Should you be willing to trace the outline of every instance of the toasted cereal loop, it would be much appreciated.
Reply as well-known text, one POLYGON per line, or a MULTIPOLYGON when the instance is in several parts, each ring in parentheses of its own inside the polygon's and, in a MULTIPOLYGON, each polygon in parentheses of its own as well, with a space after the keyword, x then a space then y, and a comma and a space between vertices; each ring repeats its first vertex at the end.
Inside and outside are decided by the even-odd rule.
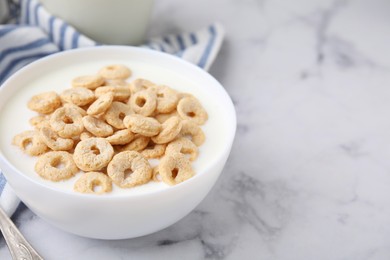
POLYGON ((35 170, 42 178, 56 182, 67 179, 71 178, 74 174, 78 172, 78 168, 74 162, 71 154, 67 152, 63 151, 51 151, 39 157, 37 162, 35 166, 35 170))
POLYGON ((169 142, 176 138, 179 133, 180 133, 182 126, 181 120, 176 116, 174 116, 165 121, 161 126, 162 126, 162 128, 159 134, 155 136, 152 137, 153 142, 157 143, 158 144, 164 144, 169 142))
POLYGON ((65 151, 69 150, 73 148, 74 143, 73 139, 67 139, 59 137, 55 131, 54 131, 49 127, 42 127, 39 132, 42 140, 49 148, 55 151, 65 151))
POLYGON ((95 96, 92 90, 86 88, 80 87, 74 87, 76 88, 67 89, 62 92, 61 97, 64 101, 70 103, 74 104, 78 106, 83 106, 89 104, 95 100, 95 96))
POLYGON ((49 92, 46 92, 36 95, 33 96, 29 101, 27 105, 29 109, 30 109, 39 113, 45 114, 49 114, 51 113, 59 107, 61 106, 61 100, 57 93, 53 91, 49 92))
POLYGON ((13 138, 12 143, 20 147, 22 151, 31 156, 35 156, 40 155, 46 152, 48 149, 47 145, 44 142, 37 131, 28 130, 18 134, 13 138))
POLYGON ((105 81, 104 86, 123 86, 131 88, 130 87, 130 83, 129 83, 122 79, 114 79, 110 80, 108 79, 106 80, 105 81))
POLYGON ((156 182, 161 182, 162 180, 162 178, 159 172, 159 167, 157 166, 153 168, 152 171, 152 180, 156 182))
POLYGON ((114 183, 123 188, 128 188, 132 187, 146 183, 151 179, 152 175, 152 170, 148 160, 143 157, 140 153, 133 151, 125 151, 115 155, 112 160, 107 167, 107 171, 108 175, 114 183))
POLYGON ((151 140, 147 143, 149 144, 140 152, 144 157, 148 159, 159 158, 164 155, 166 146, 166 144, 157 144, 151 140))
POLYGON ((135 137, 135 134, 128 129, 124 129, 116 132, 113 135, 106 137, 106 140, 112 145, 123 145, 127 144, 132 141, 135 137))
POLYGON ((82 121, 82 117, 80 113, 77 109, 70 107, 61 107, 56 110, 50 117, 50 125, 53 130, 57 132, 58 135, 64 138, 69 138, 78 135, 83 131, 84 127, 82 121))
POLYGON ((108 124, 118 129, 122 129, 126 128, 123 122, 123 119, 127 116, 132 114, 133 112, 130 106, 121 102, 114 101, 106 112, 104 116, 104 118, 108 124))
POLYGON ((112 102, 114 97, 114 93, 113 92, 109 92, 102 95, 90 105, 87 111, 87 114, 90 115, 97 115, 105 112, 110 106, 112 102))
POLYGON ((186 119, 191 120, 198 124, 198 125, 202 125, 207 121, 208 117, 207 113, 199 102, 196 98, 187 97, 180 100, 177 106, 177 110, 179 115, 182 119, 186 119))
POLYGON ((83 131, 80 135, 80 140, 85 140, 93 137, 95 136, 90 133, 86 131, 84 133, 83 131))
POLYGON ((160 162, 158 171, 163 181, 164 182, 170 185, 175 185, 184 181, 192 177, 194 174, 190 161, 182 154, 178 153, 170 154, 163 157, 160 162))
POLYGON ((48 119, 47 116, 43 115, 38 115, 40 116, 35 116, 29 119, 29 123, 33 126, 36 126, 38 124, 42 123, 42 122, 47 120, 48 119))
POLYGON ((83 193, 102 194, 107 193, 112 191, 112 182, 110 178, 105 174, 100 172, 88 172, 84 174, 75 182, 74 186, 74 190, 78 192, 83 193))
POLYGON ((124 65, 116 64, 114 65, 110 65, 100 69, 99 74, 106 79, 125 79, 131 76, 131 70, 125 66, 124 65))
POLYGON ((156 120, 154 118, 142 116, 142 115, 133 114, 133 115, 126 116, 123 121, 124 125, 128 128, 134 133, 137 133, 148 137, 157 135, 160 132, 161 128, 161 124, 156 120))
POLYGON ((113 148, 110 143, 103 138, 90 138, 85 140, 80 141, 76 146, 73 156, 74 162, 76 163, 77 167, 84 171, 96 171, 100 170, 106 166, 107 166, 111 159, 114 153, 113 148))
POLYGON ((159 86, 156 93, 157 97, 157 103, 156 112, 161 113, 169 113, 176 109, 177 104, 179 99, 176 91, 167 86, 159 86))
POLYGON ((87 129, 89 132, 98 137, 105 137, 109 136, 113 134, 113 128, 108 124, 103 121, 92 116, 89 116, 89 115, 82 118, 82 121, 84 125, 85 129, 87 129))
POLYGON ((133 94, 140 91, 145 90, 149 88, 157 86, 152 82, 151 81, 144 79, 140 78, 135 80, 130 84, 131 93, 133 94))
POLYGON ((150 138, 145 136, 139 135, 137 136, 135 136, 134 140, 130 142, 130 143, 126 145, 121 147, 119 150, 122 151, 142 151, 148 144, 150 140, 150 138))
POLYGON ((183 120, 182 123, 182 127, 180 132, 181 136, 185 137, 189 137, 192 142, 196 145, 199 146, 203 144, 205 140, 205 135, 202 129, 197 124, 190 120, 183 120))
POLYGON ((82 108, 74 104, 70 103, 66 103, 62 105, 64 106, 62 107, 75 109, 82 115, 80 116, 84 116, 87 115, 86 111, 82 108))
POLYGON ((167 145, 165 153, 166 154, 181 153, 185 155, 188 154, 191 161, 193 161, 197 158, 198 154, 198 149, 196 145, 191 141, 188 139, 183 137, 179 137, 167 145))
POLYGON ((148 90, 142 90, 132 95, 129 101, 129 103, 134 111, 136 113, 145 116, 150 116, 155 111, 157 103, 157 98, 156 94, 152 91, 148 90))
POLYGON ((96 89, 95 92, 96 97, 99 97, 109 92, 112 92, 114 95, 113 100, 118 101, 127 101, 129 98, 131 94, 130 88, 126 86, 104 86, 96 89))
POLYGON ((45 116, 39 115, 41 116, 36 116, 31 118, 28 122, 38 130, 43 127, 46 126, 50 126, 49 119, 51 117, 45 116))
POLYGON ((177 95, 178 95, 178 99, 180 100, 184 98, 191 97, 191 98, 195 98, 194 95, 193 95, 189 93, 182 92, 178 92, 177 95))
POLYGON ((75 87, 82 87, 94 90, 95 89, 100 86, 104 84, 104 78, 98 75, 87 75, 85 76, 81 76, 77 77, 72 80, 72 86, 75 87))
POLYGON ((178 116, 178 114, 176 110, 175 110, 170 113, 158 114, 155 116, 155 119, 161 123, 163 123, 170 118, 174 116, 178 116))

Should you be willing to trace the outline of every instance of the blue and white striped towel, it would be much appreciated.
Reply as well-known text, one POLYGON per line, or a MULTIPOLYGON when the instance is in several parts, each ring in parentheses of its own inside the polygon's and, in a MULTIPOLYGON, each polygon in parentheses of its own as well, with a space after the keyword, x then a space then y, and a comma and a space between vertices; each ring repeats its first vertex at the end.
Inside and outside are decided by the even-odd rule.
MULTIPOLYGON (((62 20, 49 14, 37 0, 21 0, 17 2, 10 2, 10 14, 21 14, 16 17, 17 24, 10 24, 0 25, 0 84, 16 71, 31 62, 40 58, 60 51, 82 47, 96 46, 100 44, 79 33, 71 26, 62 20)), ((175 55, 195 64, 204 69, 208 70, 215 58, 220 48, 224 35, 224 29, 218 24, 213 24, 208 27, 195 32, 191 32, 174 35, 168 35, 164 37, 149 39, 146 44, 140 47, 150 48, 175 55)), ((13 214, 20 202, 6 182, 4 177, 0 172, 0 204, 9 215, 13 214)))

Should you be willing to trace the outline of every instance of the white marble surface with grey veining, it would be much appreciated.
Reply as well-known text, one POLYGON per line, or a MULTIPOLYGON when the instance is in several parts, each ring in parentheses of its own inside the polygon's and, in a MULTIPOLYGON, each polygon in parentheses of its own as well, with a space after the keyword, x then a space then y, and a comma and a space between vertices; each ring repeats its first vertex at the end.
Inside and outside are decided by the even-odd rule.
MULTIPOLYGON (((308 0, 203 0, 193 1, 157 0, 151 25, 150 36, 195 29, 219 20, 226 28, 226 39, 219 55, 210 72, 225 86, 235 103, 238 119, 238 130, 232 152, 221 177, 206 199, 189 215, 176 224, 160 232, 136 239, 117 241, 104 241, 81 238, 60 231, 44 222, 26 208, 21 208, 15 221, 25 235, 46 259, 288 259, 341 259, 345 260, 390 259, 390 2, 386 0, 336 0, 330 1, 308 0)), ((0 259, 10 259, 2 239, 0 250, 0 259)))

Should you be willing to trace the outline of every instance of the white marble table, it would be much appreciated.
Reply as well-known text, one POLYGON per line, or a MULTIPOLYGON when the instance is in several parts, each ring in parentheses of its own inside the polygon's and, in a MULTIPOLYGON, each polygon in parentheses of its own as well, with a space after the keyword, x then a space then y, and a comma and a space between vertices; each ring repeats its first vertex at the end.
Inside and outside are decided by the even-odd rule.
MULTIPOLYGON (((135 239, 119 241, 103 241, 81 238, 62 232, 47 224, 25 208, 20 208, 15 221, 25 235, 46 259, 315 259, 390 259, 390 4, 389 0, 325 1, 301 0, 239 0, 190 1, 162 0, 157 2, 150 35, 159 35, 170 32, 196 29, 215 21, 220 21, 226 28, 227 36, 221 52, 210 72, 225 86, 235 102, 238 118, 238 131, 230 158, 219 181, 207 198, 188 216, 176 224, 158 233, 135 239)), ((0 259, 10 259, 3 240, 0 241, 0 259)))

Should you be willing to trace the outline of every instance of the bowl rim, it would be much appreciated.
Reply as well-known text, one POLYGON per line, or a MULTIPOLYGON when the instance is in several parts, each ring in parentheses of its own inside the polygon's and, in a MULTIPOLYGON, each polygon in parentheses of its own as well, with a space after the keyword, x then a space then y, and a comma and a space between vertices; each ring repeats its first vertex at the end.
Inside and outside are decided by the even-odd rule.
MULTIPOLYGON (((148 49, 140 47, 116 45, 112 45, 108 46, 96 46, 67 50, 49 55, 39 59, 25 66, 16 72, 0 85, 0 95, 9 89, 13 82, 26 72, 40 66, 43 64, 52 60, 60 59, 64 56, 71 55, 75 53, 107 51, 129 51, 145 53, 148 55, 155 55, 160 56, 170 62, 175 62, 190 69, 202 74, 211 82, 216 86, 225 97, 226 101, 226 107, 231 111, 227 111, 230 115, 231 126, 228 130, 226 140, 229 140, 223 146, 222 152, 213 158, 212 162, 207 165, 202 171, 206 172, 216 165, 226 154, 229 155, 231 147, 233 143, 236 131, 237 123, 236 113, 233 102, 224 87, 211 74, 197 66, 187 61, 176 56, 151 49, 148 49)), ((13 171, 17 173, 21 178, 25 179, 41 188, 49 190, 53 192, 75 197, 80 199, 109 200, 118 200, 152 196, 164 193, 173 192, 179 189, 184 189, 194 181, 201 178, 206 174, 197 174, 191 178, 183 182, 165 189, 157 190, 139 194, 118 194, 114 196, 98 196, 95 194, 91 194, 77 193, 73 191, 61 190, 34 179, 26 174, 23 173, 8 160, 0 148, 0 165, 5 164, 13 171)), ((6 177, 6 174, 2 174, 6 177)))

